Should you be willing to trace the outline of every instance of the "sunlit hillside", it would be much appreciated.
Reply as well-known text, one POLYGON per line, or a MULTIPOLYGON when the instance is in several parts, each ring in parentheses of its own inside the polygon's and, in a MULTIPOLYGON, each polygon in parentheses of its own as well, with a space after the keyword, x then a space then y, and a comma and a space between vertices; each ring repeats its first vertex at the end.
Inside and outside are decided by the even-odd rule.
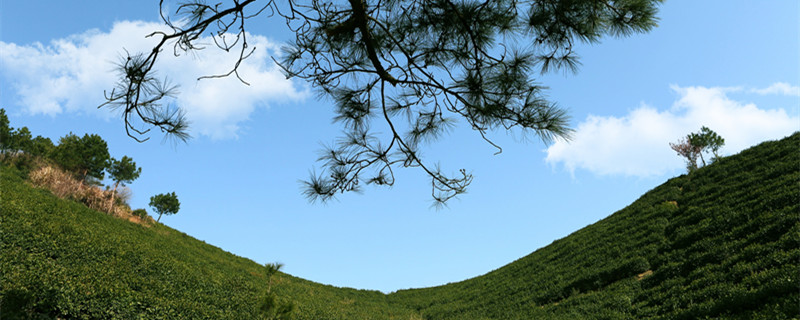
POLYGON ((674 178, 647 193, 627 207, 596 223, 580 230, 504 267, 474 279, 439 287, 402 291, 390 296, 390 301, 410 306, 430 319, 573 319, 577 318, 620 319, 666 318, 671 319, 729 318, 748 319, 783 319, 800 317, 800 184, 800 132, 780 141, 768 142, 723 159, 691 174, 674 178))
MULTIPOLYGON (((641 319, 652 318, 679 319, 718 318, 753 319, 796 319, 800 311, 800 183, 800 132, 782 140, 765 143, 718 161, 689 175, 673 178, 618 212, 488 274, 456 283, 430 288, 406 290, 386 295, 379 292, 332 287, 278 273, 269 286, 264 266, 229 253, 158 223, 151 226, 132 223, 54 196, 48 191, 32 188, 14 168, 2 167, 0 238, 0 319, 256 319, 268 316, 260 310, 263 294, 270 285, 281 301, 294 303, 293 319, 641 319)), ((266 242, 265 246, 281 246, 287 244, 266 242)))

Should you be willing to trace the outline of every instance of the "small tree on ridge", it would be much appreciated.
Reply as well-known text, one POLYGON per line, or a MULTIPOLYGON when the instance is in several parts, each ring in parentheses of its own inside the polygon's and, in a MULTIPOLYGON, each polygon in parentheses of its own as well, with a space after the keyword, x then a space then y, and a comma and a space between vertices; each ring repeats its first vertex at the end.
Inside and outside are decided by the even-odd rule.
POLYGON ((699 156, 704 166, 706 165, 702 152, 710 152, 713 154, 711 161, 715 161, 719 158, 718 151, 725 143, 724 139, 707 127, 703 126, 699 133, 692 133, 688 135, 689 142, 694 146, 700 148, 699 156))
POLYGON ((698 168, 697 161, 699 157, 704 167, 706 163, 703 156, 703 152, 710 152, 713 154, 712 161, 715 161, 719 158, 718 151, 724 144, 724 139, 708 128, 703 126, 699 133, 690 133, 676 143, 670 143, 670 147, 680 155, 686 159, 687 167, 689 174, 698 168))
POLYGON ((159 194, 151 197, 149 204, 159 215, 157 222, 159 222, 162 215, 164 214, 171 215, 175 214, 179 211, 180 207, 180 203, 174 191, 166 194, 159 194))

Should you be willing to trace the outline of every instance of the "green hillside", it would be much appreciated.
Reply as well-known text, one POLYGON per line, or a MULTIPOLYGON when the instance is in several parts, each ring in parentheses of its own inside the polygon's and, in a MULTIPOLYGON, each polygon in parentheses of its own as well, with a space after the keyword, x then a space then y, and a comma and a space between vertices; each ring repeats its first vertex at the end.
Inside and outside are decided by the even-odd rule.
MULTIPOLYGON (((259 319, 258 302, 267 286, 264 267, 248 259, 236 256, 163 225, 147 227, 91 210, 81 204, 60 199, 44 190, 31 188, 11 169, 4 167, 0 170, 2 185, 2 214, 0 218, 0 282, 1 294, 0 319, 63 318, 88 319, 259 319)), ((393 314, 399 319, 413 319, 413 314, 404 307, 385 304, 386 298, 381 292, 338 288, 315 283, 280 273, 273 280, 273 289, 279 297, 290 299, 296 304, 295 319, 390 319, 393 314)))
MULTIPOLYGON (((639 319, 644 318, 695 319, 699 318, 790 319, 800 316, 800 132, 780 141, 765 143, 686 175, 671 179, 618 212, 486 275, 444 286, 400 291, 392 294, 327 286, 279 273, 273 281, 273 290, 283 299, 295 303, 294 319, 639 319)), ((0 204, 0 319, 60 318, 99 319, 259 319, 258 301, 267 287, 264 267, 162 225, 147 227, 118 219, 30 187, 13 168, 1 167, 0 204)))
POLYGON ((768 142, 723 159, 690 175, 674 178, 647 193, 628 207, 508 265, 480 277, 439 287, 401 291, 389 296, 391 302, 407 305, 421 312, 426 319, 534 319, 567 318, 620 319, 666 318, 670 319, 727 318, 750 319, 783 319, 800 317, 800 184, 800 132, 780 141, 768 142))

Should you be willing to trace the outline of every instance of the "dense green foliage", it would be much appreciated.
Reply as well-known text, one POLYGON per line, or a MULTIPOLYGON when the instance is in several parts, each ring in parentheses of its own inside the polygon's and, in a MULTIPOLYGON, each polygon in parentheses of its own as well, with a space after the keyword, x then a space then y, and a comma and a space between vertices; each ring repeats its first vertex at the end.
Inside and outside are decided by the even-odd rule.
POLYGON ((32 139, 30 149, 25 151, 34 156, 41 157, 49 157, 55 149, 55 146, 50 138, 40 136, 36 136, 36 137, 32 139))
POLYGON ((671 180, 649 192, 624 209, 497 270, 469 280, 432 288, 405 290, 386 295, 379 292, 339 288, 318 284, 278 272, 271 276, 263 265, 238 257, 159 224, 147 227, 121 220, 28 186, 9 167, 2 167, 2 214, 0 220, 0 319, 58 318, 113 319, 259 319, 265 292, 274 292, 274 298, 295 304, 294 319, 665 319, 731 318, 738 319, 797 319, 800 303, 800 210, 798 201, 800 174, 800 132, 781 141, 768 142, 671 180))
POLYGON ((104 178, 104 171, 106 168, 110 157, 106 141, 96 134, 85 134, 83 138, 71 133, 59 139, 59 145, 55 148, 53 158, 64 169, 78 174, 82 180, 86 180, 90 178, 101 180, 104 178))
POLYGON ((110 159, 107 164, 107 171, 115 184, 124 184, 130 183, 138 178, 141 173, 141 168, 136 166, 136 164, 133 159, 127 156, 122 156, 124 157, 120 160, 113 158, 110 159))
POLYGON ((23 127, 15 129, 11 126, 9 118, 7 117, 5 109, 0 108, 0 159, 7 160, 6 154, 16 155, 22 152, 37 156, 48 156, 55 146, 50 139, 39 136, 33 137, 30 131, 27 127, 23 127))

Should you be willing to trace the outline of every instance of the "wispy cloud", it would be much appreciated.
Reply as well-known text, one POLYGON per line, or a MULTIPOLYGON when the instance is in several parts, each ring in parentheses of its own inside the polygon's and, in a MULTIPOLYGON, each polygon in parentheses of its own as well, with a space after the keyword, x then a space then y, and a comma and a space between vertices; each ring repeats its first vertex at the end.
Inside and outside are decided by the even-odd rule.
POLYGON ((749 90, 750 92, 762 95, 775 95, 800 96, 800 86, 793 86, 788 83, 782 82, 777 82, 766 88, 753 88, 749 90))
MULTIPOLYGON (((37 43, 28 45, 0 42, 0 67, 7 82, 11 84, 20 100, 16 101, 29 112, 35 114, 57 115, 64 112, 97 113, 96 106, 103 102, 103 91, 112 89, 117 81, 114 67, 126 50, 132 53, 150 51, 157 40, 143 36, 166 27, 157 23, 137 21, 123 21, 115 23, 109 32, 92 30, 62 39, 53 40, 48 44, 37 43)), ((246 86, 233 77, 196 81, 201 76, 228 72, 238 56, 238 52, 226 52, 212 48, 176 57, 170 48, 165 51, 156 67, 159 71, 159 77, 167 77, 171 82, 180 86, 176 104, 185 109, 192 124, 192 133, 209 136, 216 139, 235 137, 239 131, 239 125, 258 107, 265 107, 273 103, 300 100, 308 96, 307 91, 283 76, 269 56, 278 48, 264 36, 248 34, 248 43, 257 49, 239 68, 240 74, 252 85, 246 86)), ((213 48, 214 43, 210 38, 200 40, 213 48)), ((110 115, 108 111, 100 110, 103 117, 110 115)))
MULTIPOLYGON (((686 87, 672 86, 671 89, 679 96, 670 109, 663 110, 644 104, 621 117, 591 115, 577 126, 572 142, 559 141, 548 148, 546 161, 553 165, 560 164, 570 172, 581 169, 600 175, 655 176, 683 169, 684 165, 679 157, 668 147, 668 143, 676 141, 690 132, 698 131, 701 126, 707 126, 725 138, 726 144, 722 150, 722 154, 732 154, 765 140, 781 138, 800 129, 800 117, 789 115, 784 108, 760 108, 754 104, 737 101, 728 97, 727 92, 741 91, 727 88, 686 87)), ((779 83, 755 93, 764 94, 791 94, 794 87, 779 83)))

